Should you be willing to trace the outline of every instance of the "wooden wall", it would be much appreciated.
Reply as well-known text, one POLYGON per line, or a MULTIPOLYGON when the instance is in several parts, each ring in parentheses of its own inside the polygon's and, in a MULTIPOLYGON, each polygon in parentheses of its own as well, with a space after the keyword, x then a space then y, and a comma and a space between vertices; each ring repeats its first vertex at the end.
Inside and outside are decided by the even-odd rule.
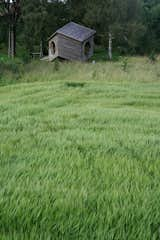
POLYGON ((82 45, 82 60, 85 61, 86 61, 93 56, 94 50, 94 36, 92 36, 92 37, 84 41, 84 43, 82 45), (89 42, 91 47, 88 55, 85 55, 85 46, 87 42, 89 42))
POLYGON ((56 34, 49 42, 49 58, 52 60, 56 58, 56 57, 60 57, 65 59, 70 60, 85 61, 89 59, 93 54, 94 41, 94 37, 92 37, 88 39, 82 43, 73 39, 72 39, 60 34, 56 34), (87 57, 85 54, 85 45, 88 41, 89 42, 91 47, 89 53, 87 57), (51 47, 51 43, 54 42, 55 44, 56 50, 54 55, 52 54, 51 47))
POLYGON ((58 37, 58 43, 59 47, 58 52, 59 56, 65 59, 72 60, 77 60, 81 61, 81 52, 82 44, 79 42, 73 39, 71 39, 59 34, 58 37))
POLYGON ((49 45, 49 52, 48 50, 49 54, 49 59, 52 60, 56 58, 57 56, 58 58, 58 37, 56 34, 51 40, 50 38, 49 45), (54 42, 55 46, 55 51, 54 55, 52 54, 51 45, 52 42, 54 42))

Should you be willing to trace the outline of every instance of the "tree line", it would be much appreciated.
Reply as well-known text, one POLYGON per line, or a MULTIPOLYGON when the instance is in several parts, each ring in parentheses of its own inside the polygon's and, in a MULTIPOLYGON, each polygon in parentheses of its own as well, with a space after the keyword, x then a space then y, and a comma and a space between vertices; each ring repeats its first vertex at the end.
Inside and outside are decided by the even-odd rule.
MULTIPOLYGON (((152 52, 160 52, 160 0, 68 0, 64 1, 52 0, 21 0, 21 14, 17 26, 17 35, 16 35, 18 47, 23 51, 29 53, 34 51, 42 44, 44 52, 47 53, 47 38, 57 29, 70 21, 73 21, 95 29, 97 32, 95 40, 96 44, 101 46, 107 49, 112 43, 113 51, 122 54, 144 54, 152 52)), ((8 42, 8 23, 6 18, 0 17, 0 48, 7 46, 8 42)))

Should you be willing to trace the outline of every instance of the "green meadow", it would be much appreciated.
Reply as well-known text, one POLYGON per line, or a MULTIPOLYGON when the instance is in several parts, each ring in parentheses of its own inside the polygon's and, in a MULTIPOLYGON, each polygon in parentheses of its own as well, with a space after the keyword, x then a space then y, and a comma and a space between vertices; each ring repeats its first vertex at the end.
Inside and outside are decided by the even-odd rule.
POLYGON ((124 59, 112 63, 108 62, 86 63, 87 64, 62 62, 50 63, 37 61, 24 65, 19 73, 14 65, 12 71, 6 69, 0 79, 1 84, 0 89, 0 240, 7 240, 103 240, 160 240, 160 65, 159 61, 152 64, 147 58, 134 58, 124 59))

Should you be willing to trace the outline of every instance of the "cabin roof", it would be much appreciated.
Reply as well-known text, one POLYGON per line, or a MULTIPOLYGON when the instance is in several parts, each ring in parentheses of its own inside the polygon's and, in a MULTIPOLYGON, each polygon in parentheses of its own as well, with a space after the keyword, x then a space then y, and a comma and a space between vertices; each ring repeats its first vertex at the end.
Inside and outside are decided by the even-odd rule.
POLYGON ((56 31, 55 33, 50 36, 49 40, 57 34, 61 34, 68 37, 76 40, 82 42, 87 39, 94 35, 97 32, 94 30, 86 27, 73 22, 71 22, 67 24, 61 28, 56 31))

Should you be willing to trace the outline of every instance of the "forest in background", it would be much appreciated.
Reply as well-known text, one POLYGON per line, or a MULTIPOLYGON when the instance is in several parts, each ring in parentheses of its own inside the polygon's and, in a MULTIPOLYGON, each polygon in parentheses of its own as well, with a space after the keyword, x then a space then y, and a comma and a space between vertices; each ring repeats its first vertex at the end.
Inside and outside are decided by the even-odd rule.
MULTIPOLYGON (((70 21, 82 24, 95 29, 97 32, 95 40, 95 43, 107 49, 108 45, 108 36, 111 32, 113 40, 113 52, 120 54, 145 54, 153 52, 160 52, 160 0, 80 0, 55 1, 53 0, 48 1, 46 0, 21 0, 21 15, 17 27, 17 45, 18 53, 25 54, 29 54, 34 51, 38 51, 41 41, 43 44, 43 49, 45 54, 47 54, 47 38, 57 29, 70 21)), ((0 18, 0 52, 3 49, 7 49, 8 39, 8 24, 6 18, 0 18)))

